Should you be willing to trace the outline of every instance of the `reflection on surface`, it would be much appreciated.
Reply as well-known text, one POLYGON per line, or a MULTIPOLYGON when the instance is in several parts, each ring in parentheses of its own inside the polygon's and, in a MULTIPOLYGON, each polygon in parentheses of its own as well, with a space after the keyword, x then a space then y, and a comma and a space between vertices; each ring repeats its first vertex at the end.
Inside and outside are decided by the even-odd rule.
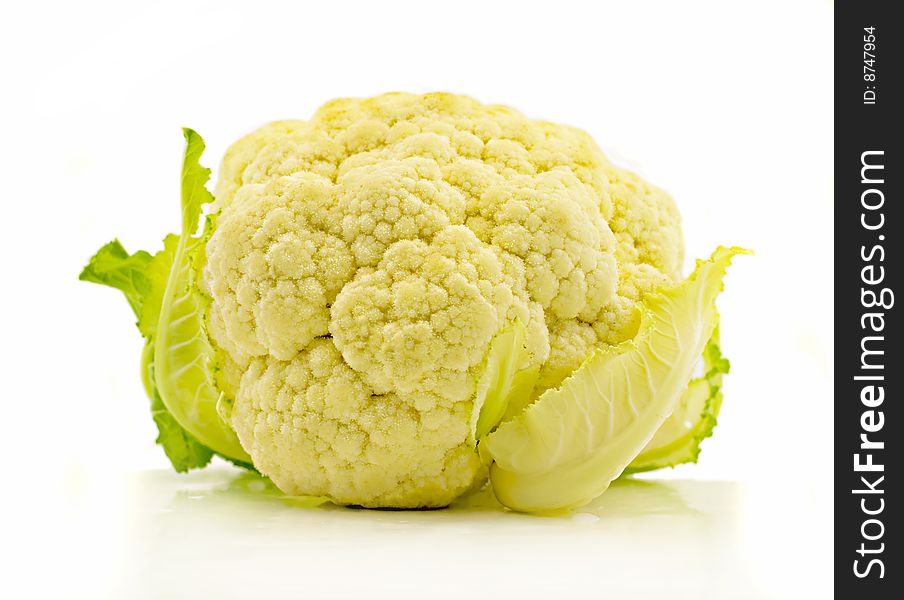
MULTIPOLYGON (((176 488, 171 508, 189 508, 185 501, 195 502, 204 501, 205 505, 216 504, 238 507, 244 503, 276 503, 304 508, 338 509, 325 498, 308 496, 286 496, 268 479, 256 473, 244 471, 236 472, 212 469, 205 472, 198 472, 188 476, 176 476, 167 472, 149 471, 137 474, 135 479, 156 486, 164 480, 176 488), (183 481, 172 481, 176 477, 183 481)), ((697 487, 709 487, 710 491, 721 490, 722 495, 736 484, 728 482, 664 481, 626 477, 613 482, 606 493, 587 505, 575 510, 547 516, 559 518, 571 514, 592 514, 600 517, 633 516, 648 514, 689 514, 695 512, 683 499, 680 488, 697 487)), ((488 487, 459 500, 444 511, 455 513, 489 511, 513 514, 498 503, 488 487)), ((440 512, 433 510, 371 510, 345 507, 345 511, 360 510, 376 516, 383 513, 399 513, 409 516, 422 512, 440 512)))
POLYGON ((147 472, 136 475, 136 484, 147 492, 139 494, 135 513, 140 522, 149 518, 159 527, 180 532, 209 527, 252 528, 256 531, 291 540, 314 531, 335 533, 343 530, 355 536, 369 531, 406 530, 419 534, 426 530, 466 532, 472 526, 482 532, 497 531, 510 535, 528 534, 537 528, 574 534, 576 526, 598 524, 612 537, 626 527, 633 538, 673 527, 693 526, 696 534, 704 533, 716 523, 733 520, 740 493, 737 484, 729 482, 709 482, 688 480, 660 481, 627 478, 615 481, 605 493, 588 505, 571 511, 542 515, 519 514, 505 509, 487 488, 462 499, 446 509, 425 511, 374 510, 336 506, 322 498, 285 496, 267 479, 256 474, 222 469, 196 473, 186 477, 164 472, 147 472))
POLYGON ((235 510, 242 513, 275 514, 283 507, 317 510, 323 518, 340 518, 339 514, 361 513, 368 516, 347 518, 406 523, 413 520, 437 522, 477 518, 477 513, 501 513, 506 518, 552 519, 561 522, 571 519, 586 522, 655 515, 664 516, 706 516, 705 505, 724 510, 736 493, 735 484, 728 482, 704 482, 683 480, 661 481, 626 477, 613 482, 606 493, 587 505, 573 510, 541 515, 524 515, 507 510, 497 501, 488 487, 460 499, 448 508, 439 510, 376 510, 335 506, 322 497, 284 495, 269 479, 252 472, 234 472, 214 469, 184 477, 175 476, 171 473, 150 471, 136 475, 136 481, 158 488, 165 481, 173 488, 172 500, 160 509, 164 513, 171 514, 235 510), (419 516, 425 513, 436 513, 440 516, 419 516))
POLYGON ((518 514, 502 508, 488 491, 479 492, 442 511, 386 511, 342 508, 320 500, 285 498, 267 479, 223 467, 181 476, 160 470, 135 473, 128 491, 127 572, 122 575, 123 597, 216 598, 256 597, 264 585, 267 598, 398 597, 460 598, 480 593, 507 599, 516 588, 520 598, 622 597, 630 592, 630 598, 753 598, 747 566, 739 551, 741 487, 733 482, 621 480, 591 504, 566 514, 541 516, 518 514))

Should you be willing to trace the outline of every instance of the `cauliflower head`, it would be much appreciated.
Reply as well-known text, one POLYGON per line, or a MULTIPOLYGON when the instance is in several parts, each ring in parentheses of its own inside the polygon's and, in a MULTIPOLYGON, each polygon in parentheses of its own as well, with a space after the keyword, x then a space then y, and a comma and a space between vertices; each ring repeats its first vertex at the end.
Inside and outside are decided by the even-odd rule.
POLYGON ((417 95, 394 93, 367 99, 342 99, 327 103, 308 121, 276 121, 240 139, 227 151, 218 174, 211 230, 198 283, 210 299, 205 328, 218 352, 218 384, 234 402, 228 419, 253 464, 288 494, 327 496, 339 503, 375 507, 442 507, 486 478, 471 426, 477 382, 493 339, 516 322, 524 325, 528 362, 539 373, 531 397, 559 384, 596 348, 632 338, 640 321, 635 307, 651 289, 677 281, 684 252, 678 211, 669 196, 632 173, 611 164, 588 134, 575 128, 527 118, 513 109, 444 93, 417 95))

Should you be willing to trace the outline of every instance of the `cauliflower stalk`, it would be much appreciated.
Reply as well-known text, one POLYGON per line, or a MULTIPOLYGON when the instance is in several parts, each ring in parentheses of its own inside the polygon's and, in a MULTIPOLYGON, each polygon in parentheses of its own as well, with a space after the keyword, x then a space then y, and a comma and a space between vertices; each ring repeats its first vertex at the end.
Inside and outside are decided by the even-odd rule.
POLYGON ((182 181, 182 231, 166 238, 161 252, 128 254, 117 240, 101 248, 80 276, 124 291, 146 340, 142 373, 164 450, 178 472, 206 465, 214 454, 267 475, 285 494, 327 497, 337 503, 373 507, 440 507, 490 479, 501 502, 524 511, 576 506, 593 498, 625 470, 644 470, 696 460, 700 441, 711 433, 721 400, 721 374, 728 370, 713 335, 718 319, 713 303, 733 250, 720 249, 682 283, 683 242, 678 211, 668 195, 608 161, 587 133, 570 127, 527 119, 515 110, 449 94, 389 94, 365 100, 343 99, 325 104, 310 121, 273 122, 235 142, 223 158, 214 195, 205 188, 210 172, 198 164, 204 141, 189 129, 182 181), (708 361, 705 376, 691 381, 691 371, 703 352, 708 361))

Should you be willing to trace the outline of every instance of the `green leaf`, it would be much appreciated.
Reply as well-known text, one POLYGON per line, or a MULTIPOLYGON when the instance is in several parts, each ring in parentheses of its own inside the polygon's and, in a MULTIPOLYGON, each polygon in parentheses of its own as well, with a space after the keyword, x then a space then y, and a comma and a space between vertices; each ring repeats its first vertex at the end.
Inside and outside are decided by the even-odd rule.
POLYGON ((79 275, 79 280, 106 285, 122 291, 136 316, 140 318, 144 297, 148 293, 149 283, 147 279, 147 268, 152 259, 148 252, 140 251, 130 256, 118 240, 113 240, 99 249, 79 275))
POLYGON ((191 129, 185 129, 186 147, 182 176, 182 230, 175 248, 156 328, 154 349, 155 385, 165 406, 174 418, 188 433, 218 454, 241 463, 251 463, 250 458, 241 446, 234 431, 218 414, 217 407, 221 394, 215 383, 216 351, 208 339, 203 322, 209 301, 198 288, 192 260, 203 251, 204 237, 193 237, 198 228, 203 205, 211 201, 212 196, 205 187, 211 171, 199 165, 199 160, 205 146, 202 138, 191 129))
POLYGON ((214 352, 203 328, 203 318, 207 308, 206 300, 195 283, 191 260, 203 248, 203 239, 192 237, 198 228, 203 206, 213 199, 205 186, 211 172, 198 163, 204 148, 203 139, 191 129, 184 129, 186 144, 181 183, 182 199, 182 230, 180 235, 168 235, 164 240, 164 249, 153 256, 143 250, 130 255, 116 239, 101 248, 81 273, 80 279, 110 286, 122 291, 136 315, 138 328, 147 341, 142 357, 142 380, 151 403, 152 416, 158 428, 157 443, 161 445, 177 472, 206 466, 214 453, 244 468, 254 469, 231 428, 218 417, 215 406, 220 394, 213 383, 214 352))
POLYGON ((558 388, 547 391, 513 420, 503 423, 481 443, 483 452, 494 461, 489 470, 494 492, 502 504, 519 511, 551 510, 581 506, 601 494, 641 451, 676 408, 697 361, 719 320, 714 301, 722 289, 722 280, 733 256, 746 251, 738 248, 718 248, 708 261, 699 261, 693 274, 681 284, 648 296, 641 305, 641 323, 635 338, 618 346, 597 350, 558 388))
POLYGON ((200 165, 199 160, 205 148, 205 144, 202 137, 190 128, 183 128, 183 132, 186 142, 181 182, 182 229, 183 235, 193 236, 197 230, 203 206, 213 201, 213 195, 205 188, 211 172, 211 170, 200 165))
POLYGON ((471 432, 473 440, 478 441, 495 428, 506 413, 509 404, 523 405, 531 395, 539 370, 528 366, 530 356, 526 346, 526 331, 523 323, 517 320, 508 327, 496 335, 492 341, 484 362, 484 367, 478 379, 471 423, 471 432))
POLYGON ((730 369, 730 362, 721 355, 718 325, 703 353, 704 374, 692 380, 683 394, 675 411, 663 424, 639 455, 630 464, 623 473, 628 474, 675 466, 679 464, 696 462, 700 452, 700 445, 703 440, 712 435, 723 399, 722 388, 722 378, 730 369))
POLYGON ((123 292, 138 320, 137 325, 142 334, 147 340, 142 356, 141 371, 142 381, 151 404, 151 413, 159 433, 156 441, 162 448, 176 471, 181 472, 205 466, 211 459, 212 451, 195 440, 173 417, 166 408, 156 389, 153 376, 153 339, 169 273, 178 240, 178 236, 170 235, 164 241, 164 248, 152 257, 148 252, 140 251, 130 255, 116 239, 102 247, 89 262, 80 275, 81 280, 107 285, 123 292))

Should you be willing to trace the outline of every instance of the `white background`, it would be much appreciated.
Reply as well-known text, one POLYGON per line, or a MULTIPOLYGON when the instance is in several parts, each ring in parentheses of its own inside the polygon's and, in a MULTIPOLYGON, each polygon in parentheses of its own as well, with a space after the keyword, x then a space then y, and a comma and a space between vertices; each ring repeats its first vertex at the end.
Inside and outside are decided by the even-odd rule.
POLYGON ((0 594, 7 597, 173 598, 228 597, 518 597, 819 598, 831 595, 833 390, 832 11, 831 2, 410 2, 38 2, 6 7, 0 25, 0 169, 2 173, 0 340, 3 399, 2 542, 6 567, 0 594), (733 365, 720 424, 697 464, 653 476, 673 483, 616 488, 587 511, 559 521, 493 513, 377 513, 289 508, 228 486, 236 474, 225 467, 183 478, 167 472, 136 371, 141 342, 127 305, 117 292, 75 280, 83 264, 100 245, 117 235, 129 249, 156 249, 163 234, 176 228, 183 124, 197 129, 209 142, 205 162, 212 167, 232 140, 270 119, 307 117, 330 97, 370 95, 391 90, 461 92, 486 102, 511 104, 530 116, 573 124, 590 132, 610 155, 672 193, 683 214, 689 262, 721 243, 752 247, 758 255, 736 259, 721 301, 724 348, 733 365))

